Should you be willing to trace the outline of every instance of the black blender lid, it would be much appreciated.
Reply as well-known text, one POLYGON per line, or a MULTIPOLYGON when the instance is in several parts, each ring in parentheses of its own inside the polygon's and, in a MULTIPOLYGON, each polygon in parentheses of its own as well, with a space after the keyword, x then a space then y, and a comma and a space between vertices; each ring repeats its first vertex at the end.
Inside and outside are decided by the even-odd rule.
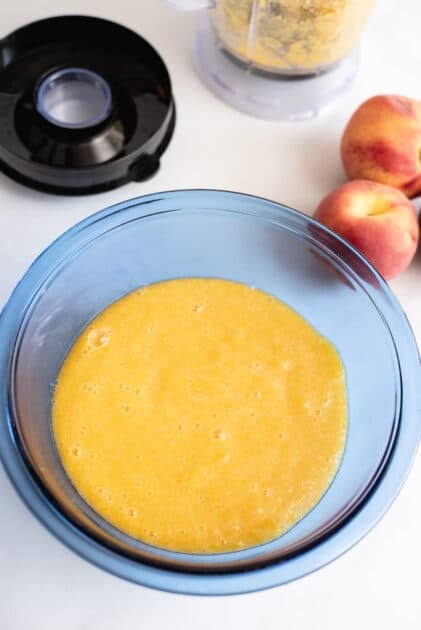
POLYGON ((81 16, 66 16, 49 18, 32 23, 13 32, 0 41, 0 170, 24 184, 37 189, 66 194, 84 194, 109 190, 130 181, 141 181, 156 173, 160 157, 168 145, 173 133, 175 122, 175 108, 168 71, 163 61, 151 45, 133 31, 107 20, 81 16))

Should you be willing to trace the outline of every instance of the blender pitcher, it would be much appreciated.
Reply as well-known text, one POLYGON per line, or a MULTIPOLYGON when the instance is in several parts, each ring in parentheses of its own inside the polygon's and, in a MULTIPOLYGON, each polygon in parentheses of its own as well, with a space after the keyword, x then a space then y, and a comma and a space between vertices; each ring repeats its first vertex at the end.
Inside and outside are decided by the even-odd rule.
POLYGON ((198 32, 196 46, 196 60, 201 77, 213 91, 236 108, 261 117, 275 119, 307 118, 316 115, 320 108, 335 100, 354 78, 358 63, 357 43, 376 0, 167 0, 167 4, 186 10, 206 8, 198 32))

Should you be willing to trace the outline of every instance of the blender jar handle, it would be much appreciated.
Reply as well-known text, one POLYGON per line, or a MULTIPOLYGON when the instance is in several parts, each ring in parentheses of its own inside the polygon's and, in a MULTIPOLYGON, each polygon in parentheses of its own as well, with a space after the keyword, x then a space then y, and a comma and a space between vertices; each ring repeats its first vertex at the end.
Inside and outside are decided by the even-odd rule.
POLYGON ((173 8, 185 11, 190 11, 204 9, 214 8, 216 4, 217 0, 162 0, 165 4, 173 8))

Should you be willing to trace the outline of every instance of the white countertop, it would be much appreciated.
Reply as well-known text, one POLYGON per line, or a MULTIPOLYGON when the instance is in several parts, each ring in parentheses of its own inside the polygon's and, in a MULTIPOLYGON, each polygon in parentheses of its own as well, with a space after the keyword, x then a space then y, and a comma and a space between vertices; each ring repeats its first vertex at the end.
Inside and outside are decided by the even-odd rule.
MULTIPOLYGON (((32 259, 54 238, 71 225, 100 208, 130 197, 160 190, 199 187, 230 189, 264 196, 310 213, 323 195, 344 181, 338 150, 339 136, 350 114, 361 101, 376 93, 395 93, 419 98, 421 4, 416 0, 380 0, 364 37, 361 68, 355 85, 342 101, 311 122, 279 124, 254 119, 228 108, 203 87, 194 71, 191 49, 197 15, 177 13, 161 6, 158 0, 71 0, 33 0, 23 3, 3 2, 0 9, 0 37, 34 19, 69 12, 112 18, 138 31, 157 47, 169 66, 178 108, 177 129, 157 175, 146 183, 128 185, 109 193, 77 198, 58 197, 31 191, 0 175, 0 303, 4 302, 32 259)), ((419 567, 421 563, 421 458, 420 454, 400 495, 377 527, 347 554, 316 573, 291 584, 261 593, 227 598, 197 598, 160 593, 127 583, 88 564, 66 549, 39 524, 20 501, 0 466, 0 630, 122 630, 147 629, 204 630, 239 628, 246 630, 304 629, 343 630, 372 628, 412 630, 421 628, 421 605, 419 567)), ((391 283, 421 343, 421 252, 407 272, 391 283)))

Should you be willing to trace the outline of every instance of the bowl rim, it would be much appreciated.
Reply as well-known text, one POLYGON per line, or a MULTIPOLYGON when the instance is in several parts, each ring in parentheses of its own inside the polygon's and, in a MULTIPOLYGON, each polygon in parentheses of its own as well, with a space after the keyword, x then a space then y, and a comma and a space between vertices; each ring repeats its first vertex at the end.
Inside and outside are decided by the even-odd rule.
MULTIPOLYGON (((109 572, 133 582, 161 590, 186 594, 217 595, 237 594, 265 589, 296 579, 312 572, 335 559, 359 541, 378 521, 394 500, 405 480, 416 452, 421 432, 421 423, 416 421, 421 410, 421 388, 417 387, 421 375, 420 362, 416 341, 403 311, 386 282, 362 255, 346 241, 308 216, 284 205, 254 195, 211 189, 190 189, 155 193, 120 202, 98 211, 72 226, 51 243, 33 262, 17 285, 6 303, 0 316, 0 368, 3 374, 7 374, 12 351, 25 311, 36 295, 40 286, 51 271, 51 262, 58 264, 71 251, 70 247, 76 238, 79 247, 87 242, 81 237, 87 228, 95 227, 111 217, 116 216, 115 228, 121 223, 118 219, 122 212, 136 206, 147 210, 138 214, 138 219, 162 213, 170 214, 183 209, 180 203, 169 209, 159 210, 160 201, 170 200, 181 202, 185 199, 195 200, 195 209, 211 209, 212 199, 224 197, 227 202, 247 201, 259 207, 259 211, 240 212, 264 219, 277 219, 278 225, 282 225, 282 217, 293 218, 302 226, 312 226, 326 235, 333 244, 339 245, 355 258, 375 281, 375 287, 360 276, 359 280, 388 326, 398 359, 404 354, 405 361, 400 361, 401 376, 405 389, 401 420, 393 449, 386 467, 369 496, 349 519, 332 533, 302 553, 258 569, 226 574, 201 574, 176 571, 145 564, 118 553, 94 540, 77 527, 50 501, 37 482, 21 452, 13 427, 12 413, 9 407, 8 378, 0 382, 0 459, 12 484, 28 508, 48 530, 78 555, 109 572)), ((236 209, 226 207, 224 212, 232 213, 236 209)))

